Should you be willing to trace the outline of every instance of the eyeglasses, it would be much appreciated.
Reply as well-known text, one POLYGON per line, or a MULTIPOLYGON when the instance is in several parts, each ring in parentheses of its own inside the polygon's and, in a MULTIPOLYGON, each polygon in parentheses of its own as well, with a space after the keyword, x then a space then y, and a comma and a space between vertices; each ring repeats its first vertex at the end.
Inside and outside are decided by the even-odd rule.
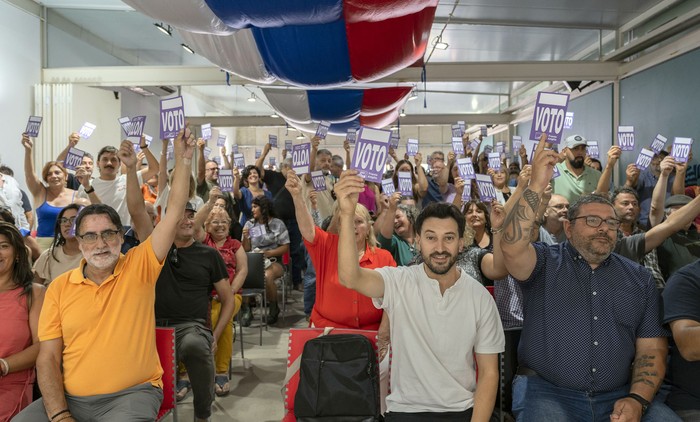
POLYGON ((621 226, 621 221, 614 218, 604 219, 598 216, 583 216, 577 217, 570 220, 572 221, 580 219, 584 219, 587 226, 594 228, 599 228, 604 221, 608 228, 612 230, 616 230, 621 226))
POLYGON ((211 223, 209 224, 214 225, 227 225, 230 223, 227 221, 213 220, 209 222, 211 223))
POLYGON ((118 238, 120 231, 116 230, 106 230, 100 233, 87 233, 83 235, 77 235, 78 238, 82 240, 86 244, 92 244, 97 242, 98 236, 102 238, 103 242, 108 243, 113 241, 118 238))
POLYGON ((217 167, 213 168, 207 168, 206 171, 219 171, 219 168, 217 167))
POLYGON ((75 222, 76 218, 75 216, 73 217, 67 218, 63 217, 59 218, 58 221, 60 225, 65 225, 69 224, 71 225, 75 222))

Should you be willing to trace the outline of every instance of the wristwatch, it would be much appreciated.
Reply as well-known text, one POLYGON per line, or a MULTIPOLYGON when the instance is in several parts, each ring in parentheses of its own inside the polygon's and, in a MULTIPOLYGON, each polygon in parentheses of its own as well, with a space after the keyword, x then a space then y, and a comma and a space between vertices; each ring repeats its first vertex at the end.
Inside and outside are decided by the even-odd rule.
POLYGON ((649 402, 641 396, 632 392, 625 397, 629 397, 635 400, 641 404, 642 408, 642 414, 643 416, 646 412, 650 404, 650 402, 649 402))
POLYGON ((93 186, 90 186, 90 187, 84 190, 86 194, 90 194, 94 192, 94 190, 95 190, 93 186))

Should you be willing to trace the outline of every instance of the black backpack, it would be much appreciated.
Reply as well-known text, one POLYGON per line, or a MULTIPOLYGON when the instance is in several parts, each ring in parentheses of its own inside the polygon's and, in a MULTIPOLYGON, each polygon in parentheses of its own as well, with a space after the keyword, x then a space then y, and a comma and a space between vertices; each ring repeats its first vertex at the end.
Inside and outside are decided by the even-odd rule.
POLYGON ((305 345, 301 356, 300 377, 294 405, 295 416, 299 422, 373 422, 383 420, 380 413, 379 392, 379 378, 377 356, 372 344, 365 336, 357 334, 339 334, 319 337, 308 341, 305 345))

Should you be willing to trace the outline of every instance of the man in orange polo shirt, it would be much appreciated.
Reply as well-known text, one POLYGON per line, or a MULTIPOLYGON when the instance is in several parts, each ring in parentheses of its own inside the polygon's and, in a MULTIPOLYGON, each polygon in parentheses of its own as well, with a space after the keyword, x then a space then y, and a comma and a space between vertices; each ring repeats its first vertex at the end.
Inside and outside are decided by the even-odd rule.
MULTIPOLYGON (((40 350, 36 365, 43 398, 35 401, 13 420, 33 422, 41 421, 68 422, 76 420, 154 421, 162 400, 162 373, 155 345, 154 286, 173 240, 181 213, 168 213, 144 242, 124 255, 120 255, 124 229, 117 212, 108 205, 94 204, 83 209, 76 220, 75 230, 83 257, 80 267, 56 278, 47 293, 39 322, 40 350)), ((174 143, 176 163, 173 185, 183 188, 173 188, 167 205, 171 209, 185 209, 194 142, 186 128, 186 134, 181 131, 174 143)), ((119 152, 120 156, 129 155, 127 142, 119 152)))

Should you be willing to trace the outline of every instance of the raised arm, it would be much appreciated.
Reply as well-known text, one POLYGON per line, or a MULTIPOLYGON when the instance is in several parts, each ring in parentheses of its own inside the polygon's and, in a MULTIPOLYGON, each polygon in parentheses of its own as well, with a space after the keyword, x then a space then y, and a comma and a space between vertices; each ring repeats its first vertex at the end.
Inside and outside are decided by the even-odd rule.
POLYGON ((60 152, 56 159, 56 161, 63 162, 66 158, 70 148, 72 148, 76 147, 80 139, 80 135, 78 133, 74 132, 72 133, 71 133, 68 139, 68 143, 66 147, 60 152))
POLYGON ((675 163, 676 174, 672 186, 672 195, 685 195, 685 179, 689 160, 693 157, 690 157, 687 162, 681 163, 679 162, 675 163))
POLYGON ((343 141, 343 147, 345 151, 345 164, 347 169, 351 169, 351 156, 352 156, 351 152, 351 148, 350 144, 348 140, 343 141))
POLYGON ((355 208, 358 201, 359 193, 364 190, 364 182, 354 169, 343 172, 339 181, 334 187, 339 207, 341 220, 338 247, 338 271, 340 282, 345 287, 353 289, 366 296, 374 298, 384 297, 384 280, 378 272, 359 267, 357 246, 355 241, 354 224, 355 208))
POLYGON ((500 243, 508 272, 517 280, 526 280, 532 273, 536 264, 536 252, 530 241, 530 234, 534 226, 535 215, 540 204, 542 195, 552 176, 554 167, 558 159, 558 154, 550 150, 543 150, 547 134, 543 134, 540 138, 533 161, 529 186, 521 194, 519 189, 517 193, 518 197, 512 208, 507 213, 502 227, 504 232, 500 243))
POLYGON ((318 148, 320 144, 321 139, 315 135, 311 140, 311 148, 309 160, 310 160, 309 165, 309 173, 304 175, 304 180, 306 184, 311 183, 311 175, 310 177, 311 172, 315 171, 315 164, 318 148))
POLYGON ((148 180, 155 175, 159 173, 159 163, 157 159, 154 155, 150 150, 149 145, 147 144, 145 136, 142 135, 141 137, 139 146, 144 154, 148 165, 147 169, 143 170, 141 175, 144 182, 148 180))
POLYGON ((664 215, 664 207, 667 190, 668 178, 675 165, 675 161, 672 156, 667 156, 660 164, 660 173, 656 184, 653 191, 649 214, 649 224, 652 227, 662 222, 664 215))
POLYGON ((488 278, 492 280, 499 280, 504 278, 508 275, 508 271, 505 265, 501 244, 502 232, 502 226, 505 216, 505 208, 499 201, 493 200, 491 204, 490 220, 492 227, 491 231, 492 235, 493 249, 493 253, 487 253, 483 258, 481 262, 481 272, 488 278))
POLYGON ((210 191, 208 200, 196 214, 193 224, 194 226, 194 238, 198 241, 203 241, 206 235, 204 228, 205 222, 213 208, 215 203, 218 198, 223 197, 223 195, 219 187, 214 186, 210 191))
POLYGON ((205 180, 205 174, 206 170, 204 154, 204 148, 206 145, 206 141, 200 138, 197 141, 198 158, 197 159, 197 185, 202 184, 205 180))
POLYGON ((394 229, 394 221, 399 202, 401 197, 401 193, 397 191, 392 194, 389 198, 389 203, 388 207, 381 215, 381 222, 378 218, 375 224, 378 228, 379 233, 386 239, 391 239, 393 235, 394 229))
POLYGON ((608 151, 607 156, 607 160, 605 168, 603 170, 597 186, 595 190, 596 193, 606 193, 610 191, 610 184, 613 170, 621 154, 621 150, 619 146, 612 146, 608 151))
POLYGON ((34 169, 33 160, 33 142, 26 133, 23 133, 21 142, 25 150, 24 168, 25 176, 25 180, 28 188, 35 199, 35 202, 41 198, 45 189, 34 169))
POLYGON ((167 209, 165 216, 155 228, 152 234, 151 241, 154 252, 159 261, 165 259, 174 239, 177 225, 182 216, 188 198, 192 159, 195 145, 194 138, 191 136, 189 128, 180 131, 177 137, 174 141, 174 154, 176 163, 173 176, 173 180, 168 198, 167 209))
POLYGON ((415 166, 416 166, 417 189, 421 196, 425 196, 428 189, 428 183, 425 171, 421 165, 422 161, 422 155, 419 151, 414 157, 415 166))
POLYGON ((166 139, 162 139, 162 146, 159 166, 158 189, 158 193, 163 192, 168 183, 167 160, 167 148, 169 141, 166 139))
POLYGON ((287 178, 285 186, 293 198, 296 218, 300 233, 304 239, 313 244, 315 237, 315 225, 310 213, 305 204, 302 191, 302 186, 301 181, 294 171, 290 169, 287 173, 287 178))
POLYGON ((220 149, 220 153, 221 161, 223 169, 227 170, 232 168, 232 162, 231 155, 227 154, 226 146, 222 146, 220 149))
POLYGON ((680 230, 684 230, 700 213, 700 195, 688 203, 669 215, 663 222, 653 227, 645 233, 645 253, 648 253, 663 243, 664 240, 680 230))
POLYGON ((261 180, 264 178, 265 171, 264 166, 264 161, 271 148, 271 146, 269 142, 264 146, 262 151, 260 157, 256 160, 255 165, 261 173, 259 175, 261 180))
POLYGON ((242 198, 242 194, 240 188, 241 179, 241 175, 239 170, 238 168, 234 168, 232 169, 233 179, 234 177, 233 186, 233 195, 236 200, 240 200, 242 198))
POLYGON ((128 210, 132 220, 132 225, 139 240, 143 241, 149 237, 154 230, 152 222, 146 210, 142 193, 138 181, 138 177, 136 167, 137 158, 133 148, 133 144, 127 140, 123 140, 120 146, 119 155, 122 164, 126 166, 127 191, 126 196, 128 210))

